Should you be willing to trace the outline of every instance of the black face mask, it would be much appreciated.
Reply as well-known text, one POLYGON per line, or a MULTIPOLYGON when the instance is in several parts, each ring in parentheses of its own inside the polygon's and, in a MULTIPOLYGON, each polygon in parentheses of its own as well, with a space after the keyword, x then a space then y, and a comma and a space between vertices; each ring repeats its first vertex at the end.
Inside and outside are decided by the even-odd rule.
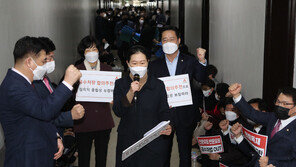
POLYGON ((290 116, 288 115, 290 110, 290 109, 279 106, 275 106, 274 111, 276 115, 277 118, 281 120, 285 120, 289 118, 290 116))

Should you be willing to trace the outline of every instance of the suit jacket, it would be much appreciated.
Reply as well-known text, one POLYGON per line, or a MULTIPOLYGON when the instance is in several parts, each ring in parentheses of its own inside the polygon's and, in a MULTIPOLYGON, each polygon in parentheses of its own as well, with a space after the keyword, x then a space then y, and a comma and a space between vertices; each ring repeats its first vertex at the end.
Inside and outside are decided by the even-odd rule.
MULTIPOLYGON (((61 112, 60 115, 53 120, 53 124, 57 127, 60 132, 60 135, 63 136, 63 135, 61 132, 62 129, 68 127, 73 127, 73 121, 71 113, 71 111, 67 111, 65 112, 61 112)), ((33 84, 38 95, 43 99, 44 99, 51 94, 50 93, 48 89, 42 80, 37 80, 39 81, 33 81, 33 84)), ((53 89, 55 89, 50 80, 47 76, 45 76, 48 80, 50 85, 53 90, 54 92, 55 90, 53 89)))
POLYGON ((57 151, 57 130, 53 124, 50 121, 60 114, 60 110, 67 99, 71 96, 71 92, 64 84, 60 84, 54 93, 49 96, 45 99, 40 98, 30 83, 23 77, 17 73, 9 69, 0 87, 0 121, 4 130, 6 151, 5 160, 5 166, 10 167, 36 167, 45 166, 52 167, 54 163, 53 157, 55 152, 57 151))
POLYGON ((166 159, 166 154, 168 150, 167 142, 165 136, 161 136, 150 143, 126 160, 125 160, 124 164, 118 165, 123 162, 118 157, 119 155, 121 158, 121 152, 142 138, 144 134, 150 130, 155 126, 162 121, 166 121, 170 119, 169 107, 167 101, 167 97, 165 89, 164 83, 153 76, 148 76, 147 81, 137 95, 138 102, 130 104, 127 99, 126 95, 130 88, 132 80, 129 76, 116 80, 115 84, 114 93, 114 101, 113 110, 116 115, 121 118, 118 128, 117 154, 117 159, 116 166, 125 166, 134 167, 142 166, 140 167, 157 166, 163 166, 166 159), (154 158, 153 162, 149 162, 147 158, 149 159, 154 158))
MULTIPOLYGON (((275 166, 285 167, 289 167, 296 166, 296 145, 294 144, 296 136, 296 120, 293 121, 281 130, 275 134, 271 139, 270 135, 278 119, 277 118, 274 113, 264 113, 256 110, 246 102, 243 97, 238 103, 234 104, 241 112, 243 114, 248 118, 266 127, 266 134, 268 137, 267 151, 267 155, 269 158, 269 162, 275 166)), ((255 166, 259 166, 258 161, 255 166)))
MULTIPOLYGON (((196 99, 196 92, 192 92, 193 100, 193 105, 189 105, 185 106, 171 108, 173 125, 176 126, 187 128, 188 127, 194 126, 196 123, 200 118, 200 114, 198 108, 198 102, 196 99)), ((193 79, 194 79, 199 82, 203 82, 205 80, 206 76, 206 70, 205 72, 206 67, 199 63, 199 61, 194 57, 193 57, 180 53, 175 74, 175 75, 188 74, 189 76, 190 82, 192 86, 192 84, 193 79)), ((158 78, 170 76, 167 66, 165 57, 156 60, 150 63, 149 68, 149 74, 154 76, 158 78)))

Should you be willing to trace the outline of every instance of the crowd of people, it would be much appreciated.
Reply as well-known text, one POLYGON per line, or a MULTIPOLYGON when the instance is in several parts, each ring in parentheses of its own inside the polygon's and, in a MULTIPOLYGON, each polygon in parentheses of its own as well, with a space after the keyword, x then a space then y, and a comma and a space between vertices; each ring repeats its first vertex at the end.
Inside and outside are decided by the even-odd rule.
POLYGON ((206 49, 198 48, 195 55, 187 52, 186 45, 181 44, 181 35, 177 28, 170 25, 170 11, 163 13, 160 8, 148 11, 144 8, 129 7, 121 9, 101 9, 97 11, 96 24, 96 33, 85 37, 78 43, 77 52, 82 58, 69 66, 59 84, 52 83, 47 75, 55 71, 55 53, 56 47, 53 41, 46 37, 33 37, 25 36, 16 42, 13 53, 14 57, 14 67, 9 69, 0 87, 0 121, 4 130, 6 151, 5 162, 5 167, 36 167, 71 166, 78 156, 78 167, 89 167, 91 154, 92 143, 94 143, 96 167, 105 167, 106 163, 110 134, 114 124, 111 112, 121 119, 117 130, 116 167, 164 167, 175 166, 170 163, 174 135, 177 139, 180 163, 179 167, 192 167, 191 152, 193 148, 199 148, 197 136, 221 136, 223 142, 224 152, 218 153, 201 154, 195 159, 204 167, 216 167, 222 164, 232 167, 250 167, 254 166, 267 167, 291 167, 296 166, 296 149, 293 143, 296 133, 296 89, 289 87, 280 89, 274 106, 269 106, 260 98, 253 98, 247 102, 241 95, 242 85, 237 83, 231 85, 220 82, 215 78, 219 70, 213 65, 209 64, 205 57, 206 49), (116 80, 112 102, 79 102, 75 99, 82 74, 79 70, 96 71, 111 71, 117 68, 114 63, 115 57, 110 50, 117 50, 125 75, 120 79, 116 80), (165 84, 157 78, 174 76, 188 73, 191 90, 193 104, 179 107, 173 107, 168 104, 165 84), (145 133, 162 121, 169 121, 171 123, 165 127, 160 136, 125 160, 122 160, 122 152, 143 137, 145 133), (247 142, 242 133, 243 127, 256 133, 268 136, 266 156, 260 156, 252 146, 247 142))

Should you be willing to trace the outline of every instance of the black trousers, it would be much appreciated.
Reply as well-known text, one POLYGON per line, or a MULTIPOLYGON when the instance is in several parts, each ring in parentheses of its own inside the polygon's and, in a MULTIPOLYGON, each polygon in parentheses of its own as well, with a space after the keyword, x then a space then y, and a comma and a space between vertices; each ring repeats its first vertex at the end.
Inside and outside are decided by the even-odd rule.
POLYGON ((124 67, 124 71, 127 71, 128 67, 126 62, 127 60, 127 53, 130 46, 129 47, 129 43, 125 42, 122 42, 122 44, 118 49, 118 55, 121 61, 122 66, 124 67))
POLYGON ((107 130, 97 131, 94 132, 76 133, 77 142, 78 146, 78 161, 79 167, 90 167, 90 158, 92 143, 94 139, 95 153, 95 167, 106 167, 106 161, 107 157, 108 145, 110 137, 111 129, 107 130))
MULTIPOLYGON (((186 128, 184 127, 175 127, 175 131, 176 133, 178 146, 180 163, 179 166, 180 167, 191 167, 191 156, 192 144, 192 140, 193 132, 196 126, 196 124, 186 128)), ((170 144, 169 149, 170 149, 169 153, 168 158, 165 164, 165 167, 170 167, 171 152, 172 150, 174 134, 173 132, 169 137, 170 137, 170 144)))

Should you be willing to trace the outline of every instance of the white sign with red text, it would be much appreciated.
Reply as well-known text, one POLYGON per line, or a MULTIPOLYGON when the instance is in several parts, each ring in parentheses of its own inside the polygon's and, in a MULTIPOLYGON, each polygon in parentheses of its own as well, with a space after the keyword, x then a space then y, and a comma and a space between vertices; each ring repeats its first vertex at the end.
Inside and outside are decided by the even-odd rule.
POLYGON ((76 96, 76 101, 93 102, 111 102, 113 99, 113 92, 115 84, 115 80, 121 78, 121 72, 117 72, 97 71, 91 71, 81 70, 82 76, 80 79, 80 83, 76 96))
POLYGON ((224 152, 224 149, 222 139, 220 135, 216 135, 218 136, 211 136, 201 137, 197 137, 198 144, 200 148, 201 153, 203 154, 216 153, 220 153, 224 152))
POLYGON ((243 127, 242 129, 244 137, 256 151, 260 156, 265 156, 266 154, 267 146, 268 136, 263 135, 259 134, 258 134, 247 129, 243 127))
POLYGON ((158 78, 164 82, 167 94, 168 102, 169 106, 172 107, 177 107, 181 106, 192 105, 193 104, 192 99, 192 97, 190 85, 190 81, 188 75, 189 74, 181 74, 183 75, 179 75, 167 77, 158 78))

